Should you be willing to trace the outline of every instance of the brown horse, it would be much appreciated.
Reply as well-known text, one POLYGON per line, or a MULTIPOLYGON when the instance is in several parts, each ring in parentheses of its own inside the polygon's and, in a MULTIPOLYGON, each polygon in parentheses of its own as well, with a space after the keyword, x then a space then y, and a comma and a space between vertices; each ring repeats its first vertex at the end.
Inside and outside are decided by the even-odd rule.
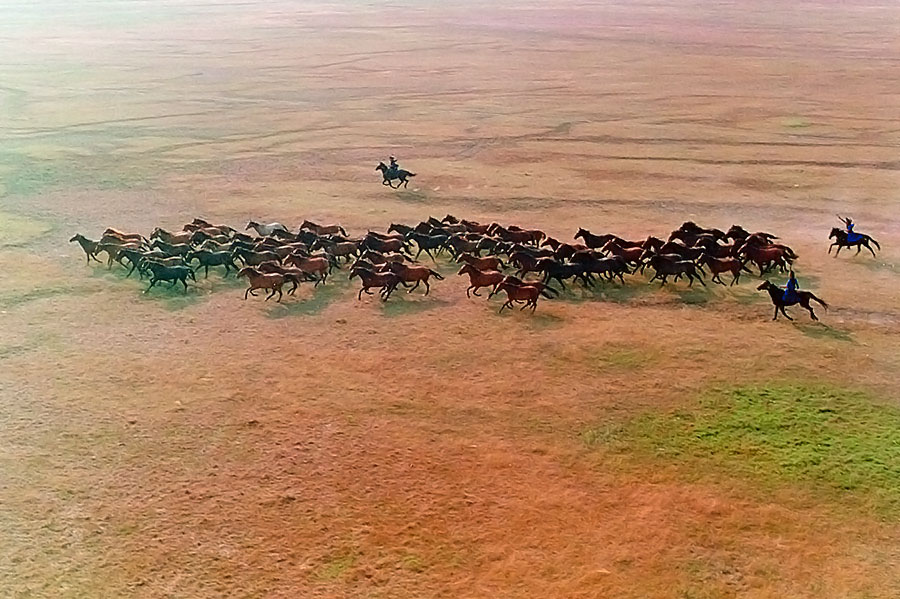
POLYGON ((495 256, 483 257, 478 257, 468 253, 462 253, 457 257, 456 262, 470 265, 480 270, 498 270, 507 267, 500 258, 495 256))
POLYGON ((306 257, 295 253, 288 256, 283 262, 294 265, 302 271, 302 272, 316 276, 315 286, 321 283, 325 283, 330 269, 330 265, 328 259, 324 257, 306 257))
POLYGON ((343 228, 343 227, 337 224, 329 225, 321 225, 308 220, 304 220, 300 227, 301 230, 305 229, 313 232, 320 236, 325 235, 332 235, 340 233, 342 235, 346 237, 347 233, 343 228))
POLYGON ((767 291, 775 308, 773 320, 776 320, 779 311, 789 320, 793 320, 784 310, 785 307, 797 303, 809 311, 811 318, 816 321, 819 320, 815 314, 810 304, 810 300, 815 301, 821 305, 827 310, 829 305, 824 301, 817 297, 811 292, 797 290, 796 293, 798 300, 795 302, 784 302, 784 290, 769 281, 765 281, 756 288, 760 291, 767 291))
POLYGON ((729 272, 734 276, 729 286, 732 286, 739 282, 740 275, 742 270, 752 274, 750 270, 737 258, 717 258, 703 253, 698 259, 698 264, 708 266, 712 275, 712 282, 725 286, 719 275, 725 272, 729 272))
POLYGON ((266 302, 270 299, 277 293, 279 303, 283 297, 282 288, 285 282, 285 276, 278 273, 263 273, 251 266, 240 269, 237 274, 238 278, 246 276, 249 282, 249 286, 245 293, 245 301, 250 293, 255 296, 254 290, 261 289, 271 291, 266 298, 266 302))
POLYGON ((782 247, 749 245, 746 244, 738 250, 737 255, 744 257, 756 265, 762 275, 767 271, 775 264, 786 262, 790 264, 793 258, 786 254, 785 250, 782 247))
POLYGON ((492 287, 492 293, 496 291, 496 286, 504 280, 504 274, 496 270, 481 270, 471 264, 465 264, 457 273, 458 275, 469 274, 470 285, 466 291, 467 297, 470 297, 470 292, 476 296, 481 297, 477 292, 479 288, 488 287, 492 287))
POLYGON ((418 287, 420 283, 424 283, 426 291, 424 295, 428 295, 430 291, 429 279, 432 275, 438 280, 442 280, 445 278, 439 273, 426 267, 417 265, 409 266, 401 262, 389 262, 388 269, 392 272, 398 275, 403 283, 416 283, 413 287, 406 292, 410 293, 418 287))
POLYGON ((265 262, 256 267, 262 274, 280 274, 284 276, 286 281, 292 282, 292 288, 287 292, 292 296, 302 282, 310 280, 309 275, 294 267, 286 267, 276 262, 265 262))
POLYGON ((136 233, 132 234, 126 234, 112 228, 107 228, 103 233, 103 237, 115 237, 125 242, 147 243, 147 239, 141 235, 136 233))
POLYGON ((519 303, 525 303, 519 310, 523 310, 531 306, 533 314, 537 306, 537 301, 541 294, 541 290, 537 287, 532 285, 516 285, 511 282, 502 282, 497 285, 497 290, 502 290, 506 292, 507 296, 507 300, 501 307, 499 311, 501 313, 506 308, 512 309, 514 302, 519 303))
POLYGON ((178 233, 172 233, 157 226, 150 235, 151 240, 158 238, 169 244, 188 244, 193 241, 192 237, 193 233, 185 231, 178 233))
POLYGON ((637 266, 641 264, 642 255, 646 252, 640 245, 632 247, 624 247, 618 240, 611 240, 602 247, 601 251, 607 252, 614 256, 620 257, 627 263, 637 266))
POLYGON ((77 242, 85 253, 86 257, 86 262, 89 266, 91 258, 99 263, 103 262, 97 258, 96 253, 100 251, 99 242, 91 240, 80 234, 75 234, 68 242, 77 242))

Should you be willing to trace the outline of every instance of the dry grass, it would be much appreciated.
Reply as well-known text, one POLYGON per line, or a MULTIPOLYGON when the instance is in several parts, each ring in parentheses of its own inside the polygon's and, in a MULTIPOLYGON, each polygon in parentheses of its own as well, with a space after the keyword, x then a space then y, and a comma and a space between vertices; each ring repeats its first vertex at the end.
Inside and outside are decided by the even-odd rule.
POLYGON ((729 597, 892 598, 900 594, 900 530, 892 511, 864 509, 867 487, 850 503, 803 477, 773 477, 698 454, 675 463, 647 448, 690 440, 677 422, 669 438, 665 416, 692 410, 711 387, 790 385, 851 389, 859 401, 896 405, 900 322, 897 304, 896 145, 895 7, 866 4, 702 2, 444 4, 407 2, 383 8, 359 3, 161 3, 140 7, 117 1, 66 3, 50 13, 2 1, 4 45, 17 60, 3 61, 0 118, 9 139, 0 155, 0 473, 0 595, 16 597, 729 597), (144 284, 86 265, 70 234, 96 235, 107 225, 128 229, 176 228, 196 215, 240 225, 248 219, 341 221, 352 232, 446 214, 538 226, 566 239, 580 226, 636 237, 667 231, 687 218, 725 228, 733 222, 777 232, 800 253, 799 280, 833 305, 821 324, 770 322, 769 306, 749 282, 736 289, 655 288, 639 277, 593 294, 575 291, 528 314, 496 315, 498 303, 465 298, 465 284, 448 266, 431 294, 356 302, 354 287, 340 280, 277 305, 240 300, 241 287, 213 274, 190 291, 141 293, 144 284), (828 257, 823 248, 836 212, 849 213, 886 248, 878 258, 828 257), (390 152, 420 175, 407 192, 380 187, 373 163, 390 152), (652 419, 636 436, 621 436, 623 423, 652 419))

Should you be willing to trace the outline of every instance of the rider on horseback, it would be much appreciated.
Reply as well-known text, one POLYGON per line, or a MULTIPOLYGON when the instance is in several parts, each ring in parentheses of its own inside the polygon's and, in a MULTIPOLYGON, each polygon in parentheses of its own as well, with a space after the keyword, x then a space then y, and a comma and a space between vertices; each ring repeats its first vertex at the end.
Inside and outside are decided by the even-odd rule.
POLYGON ((854 224, 851 217, 846 217, 846 218, 838 216, 839 220, 845 224, 847 232, 847 242, 854 243, 858 241, 862 238, 861 234, 854 232, 854 224))
POLYGON ((793 270, 790 270, 789 274, 789 278, 785 286, 785 289, 782 300, 787 305, 799 302, 799 297, 797 293, 799 286, 793 270))
POLYGON ((393 156, 389 156, 389 174, 395 176, 398 172, 400 168, 395 157, 393 156))

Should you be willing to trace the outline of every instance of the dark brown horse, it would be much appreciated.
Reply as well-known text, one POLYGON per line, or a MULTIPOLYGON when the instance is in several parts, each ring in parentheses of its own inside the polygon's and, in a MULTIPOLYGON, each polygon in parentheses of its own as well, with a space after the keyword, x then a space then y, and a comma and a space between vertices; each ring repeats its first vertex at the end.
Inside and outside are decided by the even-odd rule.
POLYGON ((395 273, 389 271, 375 272, 370 269, 359 266, 351 268, 349 279, 356 277, 361 278, 362 286, 358 295, 358 300, 361 300, 361 296, 364 291, 367 295, 372 295, 370 288, 380 288, 380 293, 383 301, 387 301, 390 295, 401 282, 400 277, 395 273))
POLYGON ((785 312, 784 307, 798 304, 809 311, 811 318, 816 321, 819 320, 815 314, 810 304, 810 300, 817 302, 827 310, 829 304, 817 297, 812 292, 796 290, 797 302, 792 301, 784 302, 784 290, 769 281, 765 281, 756 288, 760 291, 767 291, 775 308, 773 320, 776 320, 779 311, 789 320, 794 320, 785 312))
POLYGON ((857 254, 859 254, 863 246, 870 251, 875 258, 875 252, 869 244, 869 242, 873 242, 880 252, 881 249, 880 244, 873 238, 864 234, 857 234, 859 238, 852 242, 849 241, 847 231, 833 227, 828 238, 836 240, 828 247, 828 254, 837 245, 836 258, 840 251, 844 247, 850 248, 857 246, 857 254))

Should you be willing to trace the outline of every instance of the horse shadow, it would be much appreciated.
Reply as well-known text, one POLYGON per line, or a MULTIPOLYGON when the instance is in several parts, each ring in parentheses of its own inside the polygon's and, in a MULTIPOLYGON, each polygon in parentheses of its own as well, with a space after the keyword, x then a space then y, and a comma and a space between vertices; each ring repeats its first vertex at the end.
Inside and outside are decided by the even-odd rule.
POLYGON ((381 306, 381 311, 384 316, 391 318, 421 313, 430 311, 451 305, 451 302, 446 300, 434 298, 430 296, 417 299, 405 299, 409 297, 404 291, 403 298, 398 296, 399 289, 391 297, 387 302, 380 302, 381 306))
POLYGON ((312 287, 311 295, 297 299, 285 293, 282 302, 274 303, 266 313, 267 317, 274 319, 279 319, 294 316, 314 316, 321 313, 332 304, 340 299, 351 286, 351 282, 347 278, 345 272, 335 271, 325 284, 315 287, 312 283, 302 284, 296 293, 302 293, 312 287))
POLYGON ((805 336, 816 339, 829 339, 844 342, 855 343, 855 339, 850 331, 843 329, 834 327, 821 322, 799 322, 793 321, 793 326, 805 336))

